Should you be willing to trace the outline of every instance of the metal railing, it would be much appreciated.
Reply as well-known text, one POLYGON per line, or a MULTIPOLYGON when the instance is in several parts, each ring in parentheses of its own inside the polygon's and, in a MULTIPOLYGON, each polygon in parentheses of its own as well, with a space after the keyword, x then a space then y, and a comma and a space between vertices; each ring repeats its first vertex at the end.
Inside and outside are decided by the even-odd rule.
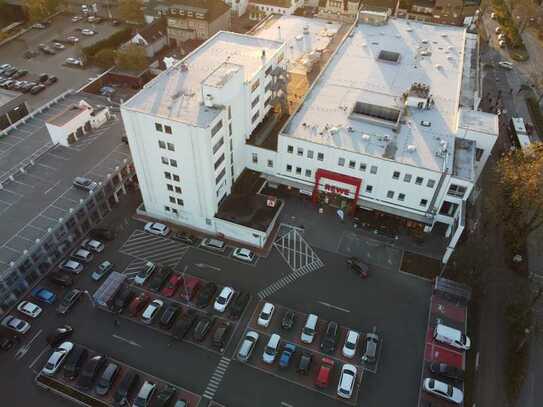
POLYGON ((25 173, 25 169, 29 166, 33 166, 36 160, 49 151, 53 148, 57 146, 57 143, 48 142, 37 150, 31 155, 27 157, 18 164, 7 171, 0 176, 0 190, 3 189, 4 185, 7 181, 14 181, 14 176, 20 173, 23 174, 25 173))

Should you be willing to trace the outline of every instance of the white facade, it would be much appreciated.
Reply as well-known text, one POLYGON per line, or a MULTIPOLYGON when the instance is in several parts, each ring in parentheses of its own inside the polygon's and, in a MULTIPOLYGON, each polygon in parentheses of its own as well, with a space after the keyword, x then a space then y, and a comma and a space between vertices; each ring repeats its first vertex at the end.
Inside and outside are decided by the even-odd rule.
POLYGON ((274 1, 272 0, 268 2, 265 0, 259 0, 257 1, 250 1, 249 4, 257 11, 266 15, 274 14, 287 15, 292 15, 299 8, 304 7, 304 0, 286 0, 282 2, 274 1))
POLYGON ((164 48, 167 44, 167 37, 165 34, 156 39, 152 42, 147 41, 140 33, 136 33, 130 40, 127 44, 133 44, 141 46, 145 49, 145 53, 147 57, 151 58, 157 53, 164 48))
POLYGON ((240 17, 241 16, 246 13, 248 7, 249 1, 250 0, 224 0, 225 4, 229 5, 233 14, 240 17))

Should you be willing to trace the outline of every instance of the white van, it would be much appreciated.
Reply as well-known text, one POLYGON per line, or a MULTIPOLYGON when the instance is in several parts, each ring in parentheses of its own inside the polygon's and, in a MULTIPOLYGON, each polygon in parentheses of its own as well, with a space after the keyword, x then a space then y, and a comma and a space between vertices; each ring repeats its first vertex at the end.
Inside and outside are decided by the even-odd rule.
POLYGON ((262 357, 263 362, 264 362, 268 364, 273 364, 274 361, 278 351, 280 340, 280 336, 277 334, 272 334, 266 346, 263 354, 262 357))
POLYGON ((470 339, 464 333, 459 330, 442 324, 438 324, 434 330, 433 337, 436 341, 444 343, 461 350, 469 350, 471 345, 470 339))
POLYGON ((302 330, 301 337, 301 341, 305 343, 310 344, 313 342, 316 331, 316 327, 318 319, 318 316, 314 314, 309 314, 306 320, 306 322, 303 329, 302 330))

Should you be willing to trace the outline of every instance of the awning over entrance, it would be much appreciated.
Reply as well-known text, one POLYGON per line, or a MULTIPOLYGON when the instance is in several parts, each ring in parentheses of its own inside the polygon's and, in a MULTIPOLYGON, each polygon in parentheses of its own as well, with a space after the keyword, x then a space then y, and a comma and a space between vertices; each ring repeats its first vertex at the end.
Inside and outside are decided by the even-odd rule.
POLYGON ((378 203, 366 200, 358 199, 358 206, 364 209, 375 210, 379 211, 404 218, 405 218, 429 225, 433 225, 433 217, 428 217, 422 214, 418 214, 405 210, 398 208, 382 205, 378 203))

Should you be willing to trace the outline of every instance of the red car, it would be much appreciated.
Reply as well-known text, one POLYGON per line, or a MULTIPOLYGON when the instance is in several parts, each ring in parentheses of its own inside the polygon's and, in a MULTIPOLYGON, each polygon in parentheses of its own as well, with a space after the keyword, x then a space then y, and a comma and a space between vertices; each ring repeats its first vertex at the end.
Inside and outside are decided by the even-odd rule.
POLYGON ((335 364, 333 360, 329 358, 324 357, 322 359, 320 367, 317 375, 315 379, 315 386, 322 388, 327 388, 330 380, 331 374, 335 364))
POLYGON ((132 317, 135 317, 140 313, 150 300, 150 296, 147 294, 143 292, 142 291, 139 295, 134 298, 130 304, 128 309, 129 313, 132 317))
POLYGON ((162 290, 161 292, 164 296, 168 297, 172 297, 174 294, 179 285, 183 283, 183 277, 179 274, 174 273, 169 279, 166 285, 162 290))
POLYGON ((180 290, 179 289, 181 299, 188 301, 192 300, 192 299, 198 290, 200 286, 200 281, 197 277, 191 276, 185 276, 184 283, 180 290))

